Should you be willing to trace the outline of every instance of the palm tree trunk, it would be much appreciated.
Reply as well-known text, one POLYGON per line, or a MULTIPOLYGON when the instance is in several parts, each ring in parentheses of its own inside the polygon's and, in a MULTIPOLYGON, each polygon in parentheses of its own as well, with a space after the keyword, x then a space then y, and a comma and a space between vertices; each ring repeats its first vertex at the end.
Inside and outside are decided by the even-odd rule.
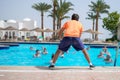
MULTIPOLYGON (((53 2, 53 31, 55 31, 55 24, 56 18, 55 20, 56 8, 56 4, 55 0, 53 2)), ((53 32, 53 38, 55 36, 55 32, 53 32)))
MULTIPOLYGON (((95 23, 95 19, 93 19, 93 27, 92 28, 94 32, 95 26, 94 28, 95 23)), ((92 34, 92 38, 94 41, 94 34, 92 34)))
POLYGON ((59 30, 61 27, 61 22, 62 20, 60 18, 59 25, 59 30))
MULTIPOLYGON (((55 31, 55 13, 53 16, 53 31, 55 31)), ((53 32, 53 36, 55 36, 55 32, 53 32)))
MULTIPOLYGON (((43 17, 44 15, 42 11, 41 13, 41 28, 44 29, 43 22, 44 18, 43 17)), ((44 32, 42 32, 42 36, 44 40, 44 32)))
MULTIPOLYGON (((99 13, 97 11, 96 20, 96 31, 98 31, 98 21, 99 13)), ((98 40, 98 34, 95 34, 95 40, 98 40)))
POLYGON ((57 31, 59 28, 59 20, 57 20, 57 31))

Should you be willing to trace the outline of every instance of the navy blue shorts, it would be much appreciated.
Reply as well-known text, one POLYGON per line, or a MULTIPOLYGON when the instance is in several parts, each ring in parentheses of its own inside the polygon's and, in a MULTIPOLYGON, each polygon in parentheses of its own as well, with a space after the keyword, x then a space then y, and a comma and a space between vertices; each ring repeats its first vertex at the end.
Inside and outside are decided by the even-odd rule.
POLYGON ((84 48, 84 45, 80 39, 81 38, 75 37, 64 37, 60 42, 58 49, 64 51, 65 52, 71 47, 69 46, 73 46, 74 49, 78 51, 81 50, 85 49, 84 48))

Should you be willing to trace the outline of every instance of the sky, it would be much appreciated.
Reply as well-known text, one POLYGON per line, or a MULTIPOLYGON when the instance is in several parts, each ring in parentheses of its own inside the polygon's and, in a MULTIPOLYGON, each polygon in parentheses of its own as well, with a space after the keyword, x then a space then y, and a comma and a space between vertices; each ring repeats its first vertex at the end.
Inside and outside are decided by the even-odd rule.
MULTIPOLYGON (((0 0, 0 20, 7 20, 12 19, 14 20, 21 21, 25 18, 29 18, 33 20, 36 20, 37 22, 37 26, 41 27, 40 26, 41 24, 40 17, 41 19, 40 15, 40 12, 39 12, 32 8, 32 5, 35 3, 44 2, 50 4, 52 4, 52 0, 0 0)), ((95 2, 98 0, 81 0, 83 1, 77 0, 65 0, 71 2, 74 6, 71 7, 75 10, 69 12, 67 15, 70 16, 74 13, 75 13, 79 14, 80 18, 79 22, 80 21, 83 25, 84 27, 84 31, 85 30, 92 28, 92 21, 88 20, 86 20, 87 15, 87 11, 88 13, 90 8, 87 6, 91 4, 91 1, 95 2)), ((119 0, 104 0, 110 7, 109 12, 111 12, 118 11, 116 12, 120 13, 120 7, 119 0)), ((110 32, 102 28, 102 20, 99 20, 99 32, 104 33, 99 35, 99 39, 105 40, 103 39, 110 38, 112 36, 110 32)), ((47 28, 51 28, 52 30, 52 24, 53 26, 52 19, 52 18, 47 16, 49 15, 49 13, 45 13, 44 18, 44 27, 47 28)), ((85 33, 84 32, 82 38, 90 38, 91 36, 91 34, 85 33)), ((102 18, 107 17, 106 13, 101 15, 102 18)), ((69 19, 66 19, 62 21, 62 25, 65 24, 63 23, 69 19)))

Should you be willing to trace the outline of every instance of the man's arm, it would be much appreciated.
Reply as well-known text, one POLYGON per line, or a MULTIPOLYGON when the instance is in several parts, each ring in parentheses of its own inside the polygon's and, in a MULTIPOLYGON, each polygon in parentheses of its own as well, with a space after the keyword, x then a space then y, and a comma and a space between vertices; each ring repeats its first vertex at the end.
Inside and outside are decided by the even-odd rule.
POLYGON ((79 37, 81 37, 81 33, 82 34, 81 32, 79 37))
POLYGON ((59 32, 58 31, 58 35, 59 39, 62 39, 63 35, 64 28, 61 28, 59 32))
POLYGON ((83 26, 80 22, 81 29, 80 30, 80 36, 79 36, 80 38, 84 30, 83 26))

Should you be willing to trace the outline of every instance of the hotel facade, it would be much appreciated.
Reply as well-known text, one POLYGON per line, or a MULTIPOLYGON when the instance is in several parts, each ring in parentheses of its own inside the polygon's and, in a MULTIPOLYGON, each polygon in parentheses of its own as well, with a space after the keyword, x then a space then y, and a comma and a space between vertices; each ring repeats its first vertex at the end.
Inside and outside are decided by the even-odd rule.
POLYGON ((30 37, 33 36, 41 36, 41 32, 37 33, 39 32, 33 31, 33 29, 37 28, 37 22, 28 18, 23 19, 22 21, 10 20, 0 20, 0 39, 14 39, 15 38, 20 39, 24 39, 25 41, 25 39, 30 37))

